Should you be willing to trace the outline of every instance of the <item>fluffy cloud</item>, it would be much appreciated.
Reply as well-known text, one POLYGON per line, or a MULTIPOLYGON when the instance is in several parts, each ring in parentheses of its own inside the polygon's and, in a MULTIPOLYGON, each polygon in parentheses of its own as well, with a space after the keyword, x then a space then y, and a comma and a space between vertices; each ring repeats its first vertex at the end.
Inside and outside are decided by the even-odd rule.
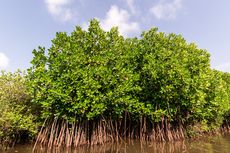
POLYGON ((74 17, 75 13, 74 11, 69 8, 70 4, 71 4, 71 0, 45 0, 45 1, 47 8, 51 15, 58 19, 62 21, 68 21, 72 19, 74 17))
MULTIPOLYGON (((122 9, 121 9, 115 5, 112 5, 108 12, 106 13, 106 17, 103 19, 97 18, 100 22, 101 27, 106 31, 108 31, 113 27, 118 27, 119 33, 125 37, 131 34, 135 34, 139 32, 140 31, 140 27, 138 23, 130 21, 130 15, 126 10, 122 9)), ((86 22, 82 24, 82 27, 85 31, 88 27, 88 24, 86 22)))
POLYGON ((230 62, 226 63, 224 63, 219 65, 215 67, 214 68, 218 70, 220 70, 226 72, 230 72, 230 62))
POLYGON ((174 19, 176 16, 177 11, 181 9, 182 8, 182 4, 184 0, 160 0, 159 3, 158 3, 151 8, 150 11, 157 19, 174 19))
POLYGON ((101 25, 103 29, 107 31, 111 29, 112 27, 117 26, 119 30, 119 31, 122 35, 126 36, 130 34, 139 32, 140 30, 139 24, 136 22, 134 22, 130 21, 130 15, 126 10, 118 8, 116 5, 113 5, 106 14, 106 18, 101 20, 101 25))
POLYGON ((0 52, 0 69, 3 69, 7 67, 9 63, 9 59, 8 58, 5 54, 0 52))

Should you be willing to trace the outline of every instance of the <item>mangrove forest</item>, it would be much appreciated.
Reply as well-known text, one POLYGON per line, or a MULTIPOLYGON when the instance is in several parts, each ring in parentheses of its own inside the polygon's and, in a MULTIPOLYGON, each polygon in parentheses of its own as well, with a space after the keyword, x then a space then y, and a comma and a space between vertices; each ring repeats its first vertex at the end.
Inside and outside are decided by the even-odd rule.
POLYGON ((51 147, 75 147, 86 145, 104 144, 108 142, 120 142, 124 140, 157 141, 155 142, 177 141, 209 134, 230 132, 230 73, 218 71, 211 68, 210 63, 210 54, 193 43, 189 43, 180 35, 163 33, 154 28, 143 32, 140 37, 132 38, 126 38, 120 35, 117 28, 113 28, 109 31, 104 31, 97 20, 93 19, 86 31, 78 25, 72 33, 58 32, 53 40, 50 48, 39 47, 33 51, 33 57, 31 61, 31 67, 25 72, 18 71, 14 73, 1 72, 0 77, 0 144, 12 146, 17 143, 32 141, 37 145, 41 144, 51 147))

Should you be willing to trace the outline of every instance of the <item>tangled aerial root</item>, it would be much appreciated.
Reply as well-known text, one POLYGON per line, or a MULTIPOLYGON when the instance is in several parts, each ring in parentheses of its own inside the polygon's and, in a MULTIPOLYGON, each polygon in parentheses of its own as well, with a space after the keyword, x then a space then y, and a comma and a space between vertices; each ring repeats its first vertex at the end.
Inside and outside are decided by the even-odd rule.
POLYGON ((81 121, 70 123, 63 119, 58 119, 56 118, 48 120, 45 120, 44 124, 41 129, 38 135, 34 148, 36 147, 37 143, 48 146, 48 148, 65 146, 66 147, 76 147, 84 145, 90 145, 103 144, 107 142, 120 142, 124 140, 132 140, 137 139, 141 141, 155 141, 159 142, 183 140, 185 138, 182 124, 180 122, 172 126, 168 120, 164 117, 161 122, 155 123, 154 124, 150 122, 144 117, 137 121, 133 121, 129 118, 126 117, 121 119, 115 120, 110 119, 106 120, 102 118, 97 120, 89 121, 81 121))

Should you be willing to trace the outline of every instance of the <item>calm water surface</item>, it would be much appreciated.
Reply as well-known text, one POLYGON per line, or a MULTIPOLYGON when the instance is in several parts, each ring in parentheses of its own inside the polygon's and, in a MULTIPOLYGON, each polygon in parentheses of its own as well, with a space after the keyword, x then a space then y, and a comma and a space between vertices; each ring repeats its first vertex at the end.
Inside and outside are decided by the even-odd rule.
MULTIPOLYGON (((50 150, 44 147, 39 147, 38 146, 34 153, 230 153, 230 135, 223 135, 225 136, 221 136, 209 137, 202 140, 197 140, 180 142, 168 143, 141 143, 137 141, 128 142, 121 144, 107 144, 103 146, 95 146, 88 148, 90 147, 83 147, 76 149, 54 149, 50 150)), ((8 151, 7 153, 31 153, 34 146, 30 145, 20 145, 18 146, 17 146, 13 149, 8 151)))

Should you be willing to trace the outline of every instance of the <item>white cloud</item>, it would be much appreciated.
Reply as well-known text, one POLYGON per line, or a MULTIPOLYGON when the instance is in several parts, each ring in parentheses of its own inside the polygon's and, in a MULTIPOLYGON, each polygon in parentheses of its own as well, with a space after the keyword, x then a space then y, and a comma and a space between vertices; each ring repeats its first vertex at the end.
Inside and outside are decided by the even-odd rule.
POLYGON ((51 15, 58 19, 62 21, 70 21, 75 16, 75 12, 69 7, 71 3, 71 0, 45 0, 45 2, 47 6, 47 8, 51 15))
POLYGON ((127 5, 132 13, 135 14, 136 12, 135 5, 134 4, 134 0, 125 0, 127 5))
POLYGON ((101 20, 101 25, 103 29, 107 31, 111 29, 112 27, 117 26, 119 30, 119 31, 122 35, 126 36, 130 34, 139 32, 140 30, 139 24, 136 22, 134 22, 130 21, 130 15, 126 10, 118 8, 116 5, 113 5, 106 14, 106 18, 101 20))
MULTIPOLYGON (((108 12, 107 11, 105 19, 101 19, 97 18, 96 19, 100 21, 100 24, 103 30, 108 31, 113 27, 118 27, 119 33, 126 37, 127 36, 131 34, 135 34, 139 32, 140 31, 140 27, 138 23, 130 21, 130 15, 126 10, 118 8, 116 5, 112 5, 108 12)), ((82 24, 82 28, 86 31, 89 25, 89 24, 85 22, 82 24)))
POLYGON ((9 59, 8 58, 5 54, 0 52, 0 69, 3 69, 7 67, 9 63, 9 59))
POLYGON ((157 19, 173 19, 175 18, 178 11, 179 10, 182 8, 182 4, 184 0, 160 0, 159 3, 158 3, 151 8, 150 11, 157 19))
POLYGON ((230 72, 230 62, 226 63, 224 63, 214 67, 215 69, 220 70, 226 72, 230 72))

